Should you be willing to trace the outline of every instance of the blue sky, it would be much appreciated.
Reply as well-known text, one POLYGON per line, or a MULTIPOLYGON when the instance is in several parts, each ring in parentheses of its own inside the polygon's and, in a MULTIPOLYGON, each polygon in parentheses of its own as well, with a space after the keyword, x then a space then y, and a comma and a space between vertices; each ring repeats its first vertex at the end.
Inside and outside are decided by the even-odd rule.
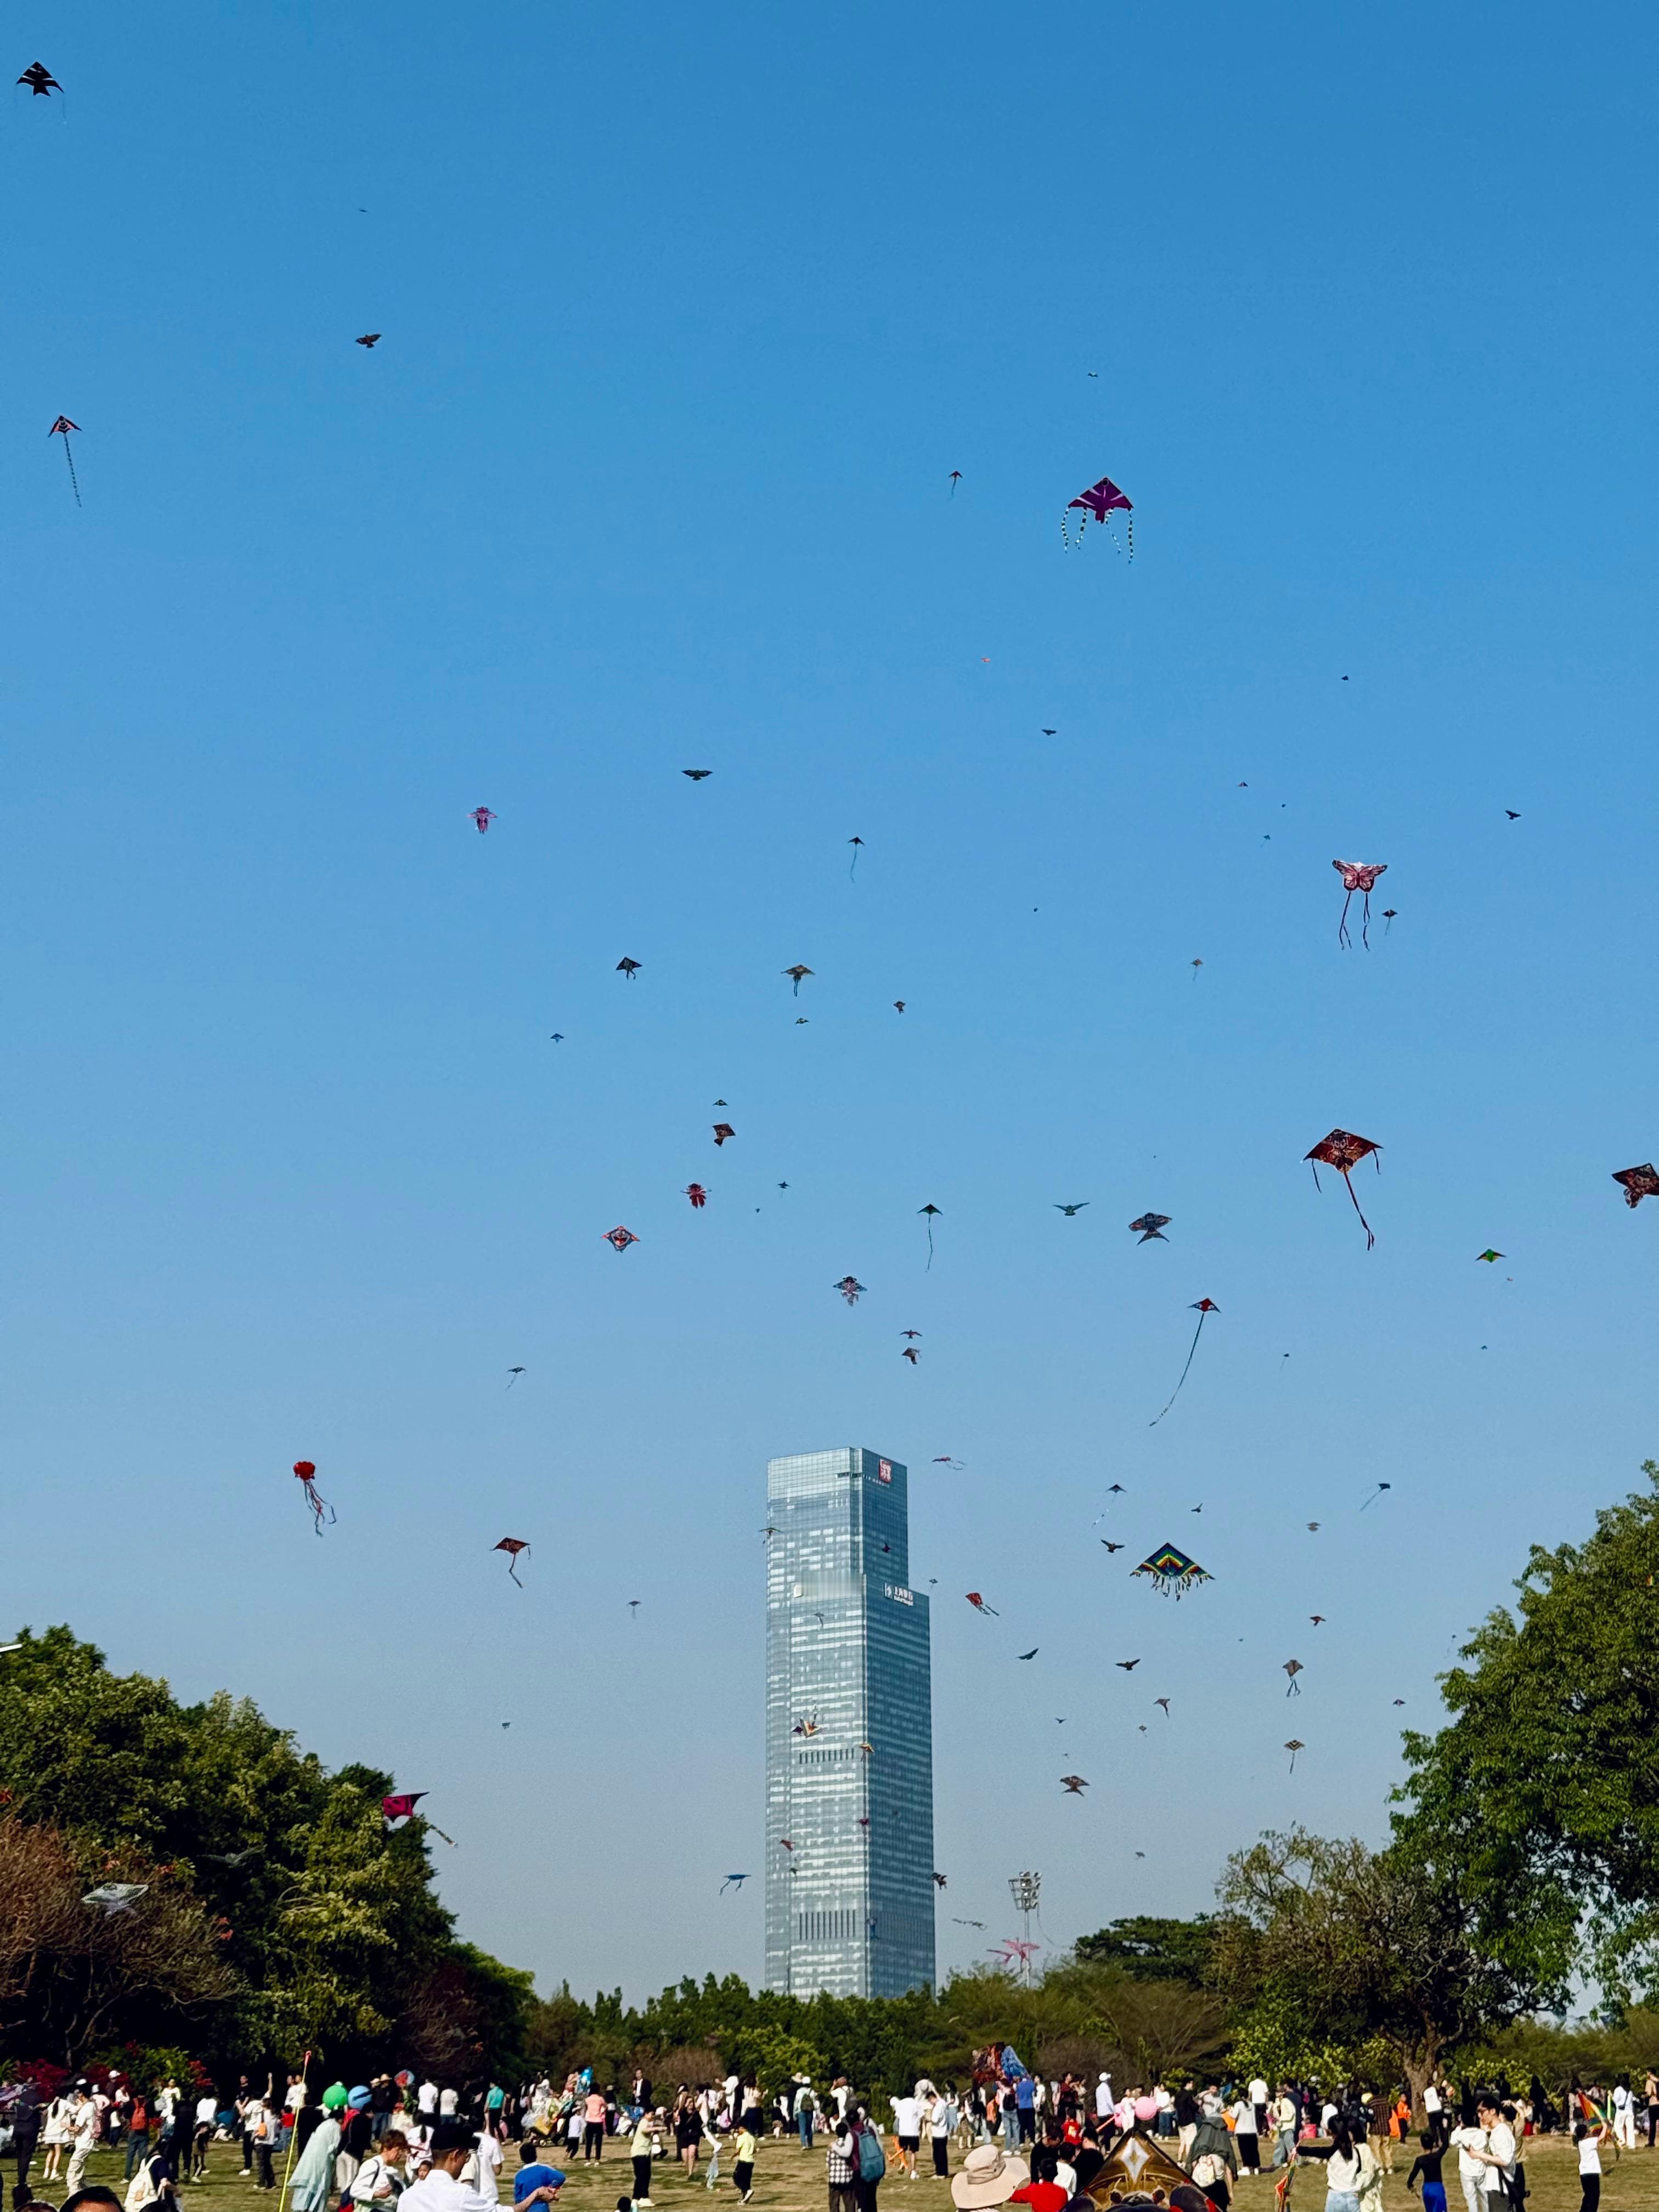
POLYGON ((1424 1725, 1457 1633, 1504 1596, 1529 1545, 1579 1534, 1648 1454, 1658 1205, 1628 1213, 1609 1173, 1659 1152, 1651 1019, 1654 487, 1650 11, 1313 8, 484 6, 86 7, 17 15, 13 59, 52 69, 63 103, 14 96, 0 144, 17 252, 0 386, 0 522, 12 609, 5 810, 8 1601, 197 1695, 230 1684, 327 1757, 383 1761, 458 1840, 440 1871, 467 1934, 541 1976, 644 1992, 686 1971, 760 1972, 763 1470, 769 1454, 858 1443, 910 1464, 915 1574, 933 1593, 942 1966, 1009 1929, 1006 1876, 1036 1866, 1054 1942, 1126 1911, 1201 1910, 1225 1851, 1287 1821, 1380 1834, 1401 1722, 1424 1725), (1108 471, 1135 500, 1136 558, 1060 544, 1065 500, 1108 471), (1301 1158, 1335 1124, 1384 1146, 1356 1182, 1378 1244, 1301 1158), (1338 949, 1335 856, 1387 861, 1367 951, 1338 949), (1177 1608, 1125 1571, 1172 1538, 1216 1576, 1177 1608), (287 1469, 304 1455, 340 1518, 319 1544, 287 1469), (1154 1431, 1202 1295, 1218 1302, 1183 1396, 1154 1431), (1123 1224, 1148 1206, 1173 1217, 1168 1243, 1139 1247, 1123 1224), (78 510, 49 422, 77 422, 78 510), (521 1594, 492 1545, 528 1538, 521 1594))

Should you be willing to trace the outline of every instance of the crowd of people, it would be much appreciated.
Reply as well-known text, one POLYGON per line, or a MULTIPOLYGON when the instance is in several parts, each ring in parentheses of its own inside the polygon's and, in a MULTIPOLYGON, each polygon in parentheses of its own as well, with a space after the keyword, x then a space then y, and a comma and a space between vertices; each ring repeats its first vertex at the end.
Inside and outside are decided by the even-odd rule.
POLYGON ((652 2212, 653 2175, 670 2171, 713 2193, 726 2178, 743 2204, 751 2202, 760 2138, 793 2138, 809 2154, 823 2132, 830 2212, 876 2212, 883 2179, 945 2180, 961 2212, 1014 2204, 1027 2212, 1100 2212, 1097 2202, 1164 2212, 1226 2212, 1252 2179, 1311 2161, 1323 2167, 1326 2212, 1379 2212, 1382 2179, 1412 2155, 1405 2184, 1427 2212, 1449 2212, 1446 2162, 1455 2153, 1459 2212, 1524 2212, 1528 2139, 1566 2128, 1577 2146, 1583 2212, 1598 2212, 1603 2147, 1654 2148, 1659 2132, 1659 2074, 1570 2094, 1560 2110, 1535 2079, 1524 2094, 1432 2080, 1422 2094, 1425 2124, 1413 2136, 1411 2104, 1403 2094, 1255 2079, 1114 2087, 1110 2076, 1042 2078, 1005 2046, 978 2054, 964 2087, 926 2078, 880 2100, 856 2095, 844 2075, 818 2087, 804 2073, 769 2093, 737 2071, 659 2100, 643 2070, 620 2092, 584 2070, 510 2087, 492 2080, 459 2088, 407 2072, 318 2089, 296 2071, 221 2094, 206 2080, 139 2087, 118 2075, 78 2078, 46 2099, 30 2080, 0 2089, 0 2126, 16 2168, 12 2212, 179 2212, 179 2191, 206 2180, 211 2145, 229 2145, 254 2193, 283 2190, 291 2212, 499 2212, 505 2187, 514 2209, 556 2203, 568 2177, 548 2154, 592 2166, 625 2144, 630 2185, 616 2212, 652 2212), (1115 2168, 1093 2196, 1115 2142, 1133 2130, 1165 2150, 1169 2185, 1138 2189, 1134 2173, 1115 2168), (88 2157, 100 2145, 123 2154, 125 2195, 84 2181, 88 2157))

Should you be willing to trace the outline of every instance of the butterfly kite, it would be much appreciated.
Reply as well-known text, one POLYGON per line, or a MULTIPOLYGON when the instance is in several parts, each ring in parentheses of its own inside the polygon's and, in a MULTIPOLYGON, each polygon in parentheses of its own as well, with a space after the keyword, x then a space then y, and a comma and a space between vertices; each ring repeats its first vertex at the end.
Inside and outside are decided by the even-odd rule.
POLYGON ((486 833, 490 823, 496 817, 491 809, 482 805, 471 811, 471 816, 480 836, 486 833))
POLYGON ((1172 1218, 1147 1212, 1127 1225, 1132 1232, 1139 1232, 1140 1243, 1149 1241, 1170 1241, 1163 1237, 1162 1231, 1170 1224, 1172 1218))
POLYGON ((518 1587, 523 1588, 516 1571, 516 1560, 519 1554, 529 1549, 528 1540, 508 1537, 501 1540, 492 1548, 508 1554, 508 1573, 518 1587))
POLYGON ((1357 891, 1363 896, 1362 924, 1362 942, 1368 949, 1369 895, 1381 874, 1387 872, 1387 864, 1360 864, 1334 859, 1331 864, 1341 876, 1346 895, 1339 927, 1339 945, 1352 947, 1347 928, 1347 916, 1352 897, 1357 891))
MULTIPOLYGON (((1362 1212, 1350 1180, 1352 1170, 1367 1156, 1378 1155, 1381 1147, 1370 1140, 1336 1127, 1304 1157, 1312 1168, 1316 1188, 1320 1188, 1316 1164, 1322 1163, 1341 1173, 1349 1189, 1351 1200, 1366 1233, 1368 1251, 1376 1242, 1362 1212)), ((1380 1174, 1380 1158, 1375 1163, 1380 1174)))
POLYGON ((1659 1196, 1659 1173, 1650 1163, 1613 1173, 1613 1179, 1624 1187, 1626 1204, 1634 1209, 1644 1197, 1659 1196))
POLYGON ((1082 510, 1077 542, 1080 545, 1085 537, 1087 520, 1091 514, 1097 522, 1106 524, 1108 514, 1121 510, 1126 516, 1128 560, 1133 560, 1133 504, 1127 496, 1109 477, 1104 477, 1070 501, 1061 516, 1062 541, 1069 549, 1072 544, 1066 518, 1073 510, 1082 510))
POLYGON ((60 434, 64 439, 65 453, 73 491, 78 507, 82 504, 70 441, 70 433, 78 431, 80 427, 64 415, 60 414, 51 427, 47 435, 60 434))
POLYGON ((294 1475, 301 1481, 307 1503, 313 1512, 315 1532, 320 1536, 323 1533, 325 1516, 327 1523, 332 1524, 337 1517, 332 1508, 320 1496, 314 1486, 315 1464, 308 1461, 302 1460, 295 1463, 293 1469, 294 1475))
POLYGON ((981 1594, 976 1591, 971 1591, 965 1594, 967 1601, 978 1611, 984 1614, 999 1617, 996 1609, 989 1607, 986 1602, 981 1594))
POLYGON ((1191 1365, 1204 1322, 1209 1313, 1220 1310, 1213 1302, 1206 1297, 1194 1303, 1190 1310, 1200 1312, 1200 1318, 1186 1361, 1176 1385, 1164 1407, 1149 1425, 1158 1425, 1179 1395, 1191 1365))
POLYGON ((640 1241, 636 1236, 624 1226, 619 1224, 608 1232, 604 1233, 605 1241, 609 1242, 618 1255, 623 1253, 629 1246, 640 1241))
POLYGON ((1133 1577, 1146 1576, 1159 1594, 1179 1598, 1194 1584, 1214 1578, 1178 1547, 1167 1543, 1152 1553, 1131 1572, 1133 1577))
POLYGON ((851 1273, 839 1279, 832 1287, 839 1291, 849 1306, 856 1304, 858 1298, 865 1291, 866 1287, 851 1273))

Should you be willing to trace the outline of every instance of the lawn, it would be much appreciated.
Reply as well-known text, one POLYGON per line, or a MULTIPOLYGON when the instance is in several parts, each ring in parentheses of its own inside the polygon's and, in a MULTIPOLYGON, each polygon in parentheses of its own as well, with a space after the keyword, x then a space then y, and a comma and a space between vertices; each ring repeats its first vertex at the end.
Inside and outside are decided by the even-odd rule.
MULTIPOLYGON (((780 2142, 769 2137, 762 2142, 757 2163, 754 2203, 758 2212, 826 2212, 827 2190, 822 2138, 811 2154, 803 2154, 794 2138, 780 2142)), ((1577 2212, 1580 2197, 1574 2148, 1557 2136, 1529 2142, 1526 2159, 1531 2212, 1577 2212)), ((240 2175, 240 2152, 234 2145, 213 2145, 208 2180, 181 2191, 188 2212, 276 2212, 275 2197, 260 2197, 240 2175)), ((1616 2162, 1610 2145, 1604 2149, 1603 2212, 1644 2212, 1659 2206, 1659 2153, 1626 2152, 1616 2162)), ((561 2202, 578 2212, 614 2212, 617 2197, 629 2189, 630 2168, 624 2142, 612 2142, 599 2164, 571 2166, 561 2202)), ((659 2212, 696 2212, 709 2205, 703 2165, 689 2182, 676 2161, 659 2161, 652 2196, 659 2212)), ((885 2211, 945 2212, 946 2185, 928 2174, 912 2184, 890 2169, 879 2193, 885 2211)), ((1295 2212, 1322 2212, 1323 2169, 1311 2161, 1300 2170, 1293 2199, 1295 2212)), ((1235 2198, 1244 2212, 1273 2212, 1273 2180, 1265 2176, 1241 2184, 1235 2198)), ((1405 2160, 1395 2176, 1384 2181, 1384 2212, 1413 2212, 1421 2201, 1405 2191, 1405 2160)), ((87 2180, 106 2182, 124 2194, 120 2157, 100 2151, 90 2160, 87 2180)), ((717 2199, 734 2204, 728 2157, 723 2154, 717 2199)), ((1462 2212, 1453 2158, 1448 2160, 1449 2212, 1462 2212)), ((516 2146, 509 2146, 503 2180, 503 2203, 509 2202, 507 2179, 517 2163, 516 2146)), ((39 2161, 32 2171, 38 2192, 55 2203, 60 2193, 39 2181, 39 2161)), ((953 2148, 952 2171, 960 2160, 953 2148)))

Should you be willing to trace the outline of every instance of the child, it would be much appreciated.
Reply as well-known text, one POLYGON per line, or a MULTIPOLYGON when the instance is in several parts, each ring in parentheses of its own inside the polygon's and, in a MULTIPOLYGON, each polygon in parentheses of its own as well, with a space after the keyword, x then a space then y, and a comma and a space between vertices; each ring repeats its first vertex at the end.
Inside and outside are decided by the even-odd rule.
POLYGON ((735 2139, 735 2158, 732 2176, 741 2203, 747 2204, 752 2197, 752 2185, 757 2138, 746 2121, 740 2126, 735 2139))
POLYGON ((1592 2128, 1582 2120, 1574 2125, 1573 2136, 1577 2148, 1581 2193, 1580 2212, 1598 2212, 1601 2185, 1601 2143, 1607 2139, 1608 2131, 1604 2124, 1592 2128))
POLYGON ((1446 2193, 1441 2171, 1445 2151, 1433 2126, 1419 2138, 1423 2148, 1409 2172, 1407 2180, 1407 2192, 1413 2192, 1419 2175, 1422 2176, 1424 2212, 1446 2212, 1446 2193))

